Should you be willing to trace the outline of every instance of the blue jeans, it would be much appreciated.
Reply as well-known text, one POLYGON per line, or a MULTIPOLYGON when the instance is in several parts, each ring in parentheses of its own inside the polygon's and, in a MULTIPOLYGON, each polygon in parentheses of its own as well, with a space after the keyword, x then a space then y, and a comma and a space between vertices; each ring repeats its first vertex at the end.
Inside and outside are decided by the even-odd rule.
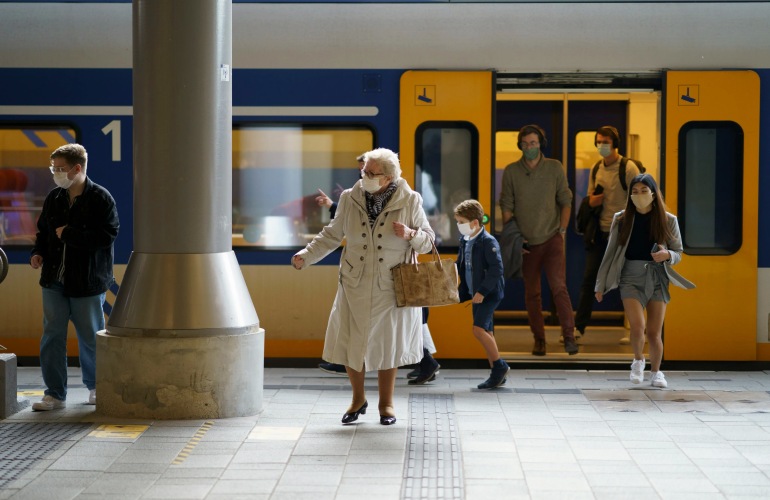
POLYGON ((95 362, 96 332, 105 329, 104 313, 102 307, 106 297, 105 293, 87 297, 66 297, 61 283, 54 283, 51 287, 42 289, 43 297, 43 335, 40 348, 40 360, 43 379, 46 386, 45 394, 60 400, 66 400, 67 390, 67 354, 66 349, 68 324, 71 319, 75 327, 78 339, 80 362, 83 382, 89 390, 95 389, 95 362))

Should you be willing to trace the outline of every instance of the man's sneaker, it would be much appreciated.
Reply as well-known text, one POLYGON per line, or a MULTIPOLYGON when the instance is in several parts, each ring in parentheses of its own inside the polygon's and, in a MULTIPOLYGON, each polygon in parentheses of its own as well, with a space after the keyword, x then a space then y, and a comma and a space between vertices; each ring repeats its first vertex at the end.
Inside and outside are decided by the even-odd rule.
POLYGON ((325 362, 319 364, 319 369, 325 372, 333 374, 340 374, 347 375, 346 369, 344 365, 337 364, 325 362))
POLYGON ((32 404, 32 411, 47 411, 64 408, 66 406, 66 402, 62 400, 59 400, 49 395, 45 395, 41 401, 32 404))
POLYGON ((631 342, 630 337, 630 333, 626 333, 619 341, 619 344, 622 345, 630 345, 631 342))
POLYGON ((546 343, 545 339, 535 339, 533 348, 532 355, 539 356, 546 356, 546 343))
POLYGON ((89 395, 87 403, 89 405, 96 405, 96 390, 94 389, 89 390, 89 395))
POLYGON ((570 338, 566 338, 568 339, 565 339, 564 348, 565 352, 567 352, 570 356, 578 353, 579 349, 574 339, 570 338))
POLYGON ((640 384, 644 380, 644 376, 645 360, 643 359, 640 360, 634 359, 631 365, 630 381, 635 384, 640 384))
POLYGON ((416 368, 411 371, 407 373, 406 378, 410 380, 413 379, 417 378, 420 374, 421 370, 419 364, 416 368))
POLYGON ((667 382, 664 375, 660 370, 656 372, 651 372, 651 386, 658 388, 667 388, 667 382))
MULTIPOLYGON (((580 330, 576 329, 574 332, 574 338, 576 341, 580 339, 582 336, 582 334, 580 330)), ((560 335, 559 341, 562 345, 564 342, 564 336, 562 335, 560 335)))

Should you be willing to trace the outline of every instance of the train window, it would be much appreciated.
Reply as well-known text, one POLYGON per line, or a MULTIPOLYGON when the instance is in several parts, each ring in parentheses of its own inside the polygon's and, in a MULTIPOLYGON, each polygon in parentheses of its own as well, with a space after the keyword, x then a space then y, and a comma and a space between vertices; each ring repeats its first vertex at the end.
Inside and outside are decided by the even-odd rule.
POLYGON ((42 210, 43 201, 50 190, 55 187, 49 168, 50 163, 50 154, 57 148, 63 145, 76 142, 76 135, 74 129, 68 127, 36 126, 12 127, 2 126, 0 130, 0 246, 29 246, 34 244, 37 230, 37 220, 42 210))
POLYGON ((478 197, 477 180, 478 132, 473 124, 466 122, 427 122, 420 125, 416 131, 415 188, 423 196, 423 206, 436 236, 436 246, 457 248, 460 235, 454 220, 454 206, 467 199, 478 197))
POLYGON ((679 220, 685 252, 689 254, 709 255, 728 255, 736 252, 741 247, 742 237, 743 131, 737 123, 729 121, 711 121, 707 122, 688 122, 679 132, 679 215, 679 220))
POLYGON ((341 191, 352 186, 360 177, 356 157, 374 147, 374 132, 365 126, 281 125, 270 124, 242 124, 233 128, 233 245, 242 247, 281 248, 303 246, 317 234, 330 220, 330 210, 315 203, 319 188, 336 202, 341 191))

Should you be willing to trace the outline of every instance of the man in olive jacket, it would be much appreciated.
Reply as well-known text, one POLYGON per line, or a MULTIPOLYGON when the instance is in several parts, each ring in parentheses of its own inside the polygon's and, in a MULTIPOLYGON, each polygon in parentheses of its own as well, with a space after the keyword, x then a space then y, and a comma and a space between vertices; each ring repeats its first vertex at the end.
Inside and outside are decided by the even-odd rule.
POLYGON ((105 328, 103 308, 106 292, 113 282, 113 245, 119 230, 119 221, 115 201, 106 189, 92 182, 86 175, 87 153, 84 147, 78 144, 69 144, 56 149, 51 155, 51 169, 57 186, 46 197, 38 223, 38 231, 30 262, 34 269, 42 268, 40 283, 43 295, 43 333, 40 349, 40 360, 43 378, 46 388, 44 398, 31 406, 36 412, 62 408, 66 405, 67 387, 67 361, 66 344, 68 324, 71 319, 77 332, 83 383, 90 390, 88 404, 95 404, 95 354, 96 332, 105 328))
POLYGON ((519 131, 517 142, 523 154, 522 158, 506 167, 503 174, 500 202, 504 224, 515 218, 524 241, 522 265, 525 293, 525 301, 531 330, 534 337, 533 355, 542 356, 546 354, 545 331, 541 297, 541 274, 545 272, 555 303, 564 341, 564 349, 570 355, 577 354, 579 350, 574 337, 574 322, 573 311, 566 284, 564 240, 570 216, 572 198, 561 161, 544 157, 540 148, 546 146, 545 131, 537 125, 527 125, 519 131))

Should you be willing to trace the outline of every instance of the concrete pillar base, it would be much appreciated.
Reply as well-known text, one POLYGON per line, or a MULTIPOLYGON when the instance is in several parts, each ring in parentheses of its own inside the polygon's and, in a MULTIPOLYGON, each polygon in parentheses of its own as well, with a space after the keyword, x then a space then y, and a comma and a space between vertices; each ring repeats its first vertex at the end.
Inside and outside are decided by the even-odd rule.
POLYGON ((6 354, 0 354, 0 420, 4 419, 20 411, 30 404, 28 400, 24 399, 18 399, 17 394, 17 360, 15 354, 6 354))
POLYGON ((101 415, 126 418, 165 419, 200 419, 237 417, 255 415, 262 410, 264 371, 264 329, 255 326, 253 331, 243 334, 185 338, 139 337, 117 337, 105 330, 97 333, 97 413, 101 415))

